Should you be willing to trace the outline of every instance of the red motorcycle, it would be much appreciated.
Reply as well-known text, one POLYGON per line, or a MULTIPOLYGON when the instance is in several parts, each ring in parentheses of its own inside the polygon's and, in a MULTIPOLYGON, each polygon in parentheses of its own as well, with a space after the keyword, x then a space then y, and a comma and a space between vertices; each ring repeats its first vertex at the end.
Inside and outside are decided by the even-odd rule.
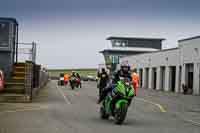
POLYGON ((80 78, 76 78, 76 83, 77 87, 76 85, 77 89, 79 86, 81 89, 81 79, 80 78))

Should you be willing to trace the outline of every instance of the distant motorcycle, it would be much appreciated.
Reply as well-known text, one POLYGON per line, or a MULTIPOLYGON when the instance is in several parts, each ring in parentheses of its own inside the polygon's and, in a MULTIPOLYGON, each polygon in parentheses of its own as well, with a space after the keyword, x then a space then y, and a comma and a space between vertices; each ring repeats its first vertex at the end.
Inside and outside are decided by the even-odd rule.
POLYGON ((79 78, 75 77, 71 77, 70 80, 70 85, 73 91, 76 86, 77 89, 80 85, 81 88, 81 80, 79 78))
POLYGON ((77 89, 79 86, 81 89, 82 84, 81 86, 81 79, 80 78, 76 78, 76 85, 77 89))
POLYGON ((76 77, 71 77, 70 80, 70 85, 72 90, 74 90, 75 87, 77 87, 76 77))
POLYGON ((108 94, 104 100, 102 102, 100 109, 100 115, 102 119, 107 119, 110 117, 108 116, 113 116, 115 121, 115 124, 122 124, 125 119, 127 114, 128 108, 134 96, 134 91, 131 82, 130 83, 129 79, 119 80, 116 86, 113 91, 114 94, 108 94))

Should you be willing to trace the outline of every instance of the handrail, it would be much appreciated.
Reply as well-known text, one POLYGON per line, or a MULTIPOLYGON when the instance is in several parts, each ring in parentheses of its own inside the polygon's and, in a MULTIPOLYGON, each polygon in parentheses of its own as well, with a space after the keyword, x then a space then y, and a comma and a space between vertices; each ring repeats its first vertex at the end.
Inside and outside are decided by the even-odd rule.
POLYGON ((31 43, 18 43, 16 44, 25 45, 30 45, 37 44, 33 42, 31 43))
POLYGON ((36 43, 34 42, 30 43, 17 43, 18 47, 18 51, 17 49, 18 53, 17 51, 18 57, 17 55, 18 59, 16 60, 20 60, 20 59, 24 61, 28 60, 29 61, 33 61, 31 62, 36 63, 36 43), (28 56, 22 56, 24 55, 30 55, 28 56), (30 47, 25 47, 25 46, 29 46, 30 47), (23 47, 24 45, 24 49, 23 47))

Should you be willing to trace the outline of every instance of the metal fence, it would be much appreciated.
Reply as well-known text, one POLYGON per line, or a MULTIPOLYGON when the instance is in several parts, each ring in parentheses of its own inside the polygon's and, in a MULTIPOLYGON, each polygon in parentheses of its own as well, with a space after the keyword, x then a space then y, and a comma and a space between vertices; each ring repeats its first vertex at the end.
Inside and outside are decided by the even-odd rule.
POLYGON ((29 61, 26 61, 25 68, 25 93, 27 97, 27 100, 30 101, 31 101, 34 96, 38 93, 40 89, 46 85, 49 79, 49 75, 47 71, 45 69, 41 69, 41 66, 29 61))
POLYGON ((34 75, 33 68, 33 63, 32 62, 28 62, 28 60, 25 64, 25 82, 24 80, 25 86, 24 84, 25 89, 25 93, 28 101, 32 100, 33 88, 33 79, 32 81, 33 77, 33 73, 34 75))
POLYGON ((21 62, 30 61, 34 63, 36 62, 36 43, 34 42, 30 43, 18 43, 18 49, 16 55, 17 55, 16 59, 17 57, 17 61, 15 62, 21 62))
POLYGON ((45 69, 41 68, 41 65, 36 64, 36 43, 32 42, 33 43, 18 43, 18 48, 16 55, 17 55, 16 60, 17 58, 16 62, 25 62, 25 92, 28 101, 31 101, 32 99, 43 86, 47 83, 49 79, 49 75, 47 71, 45 69))

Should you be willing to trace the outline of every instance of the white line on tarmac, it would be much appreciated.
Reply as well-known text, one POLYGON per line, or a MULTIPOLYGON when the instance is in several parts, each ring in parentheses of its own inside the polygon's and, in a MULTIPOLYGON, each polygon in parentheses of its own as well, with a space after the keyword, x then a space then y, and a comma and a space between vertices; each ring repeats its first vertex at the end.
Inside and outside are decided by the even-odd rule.
POLYGON ((188 122, 194 125, 199 126, 200 126, 200 123, 193 121, 194 120, 182 119, 186 122, 188 122))
POLYGON ((28 111, 36 111, 41 110, 46 108, 48 107, 41 107, 37 108, 32 108, 22 109, 12 110, 8 110, 0 112, 0 114, 9 113, 23 112, 28 111))
POLYGON ((167 112, 160 104, 147 100, 146 100, 142 98, 134 98, 137 100, 141 101, 152 104, 153 105, 159 108, 161 112, 167 112))
MULTIPOLYGON (((160 110, 162 112, 167 112, 160 104, 152 102, 153 101, 146 100, 142 98, 134 98, 137 100, 141 101, 152 104, 153 105, 157 106, 160 110)), ((190 123, 197 126, 200 126, 200 123, 198 122, 192 121, 194 120, 187 119, 182 117, 183 121, 190 123)))
POLYGON ((67 104, 71 104, 70 100, 66 97, 63 91, 57 86, 56 88, 57 88, 61 95, 62 95, 64 99, 67 104))

